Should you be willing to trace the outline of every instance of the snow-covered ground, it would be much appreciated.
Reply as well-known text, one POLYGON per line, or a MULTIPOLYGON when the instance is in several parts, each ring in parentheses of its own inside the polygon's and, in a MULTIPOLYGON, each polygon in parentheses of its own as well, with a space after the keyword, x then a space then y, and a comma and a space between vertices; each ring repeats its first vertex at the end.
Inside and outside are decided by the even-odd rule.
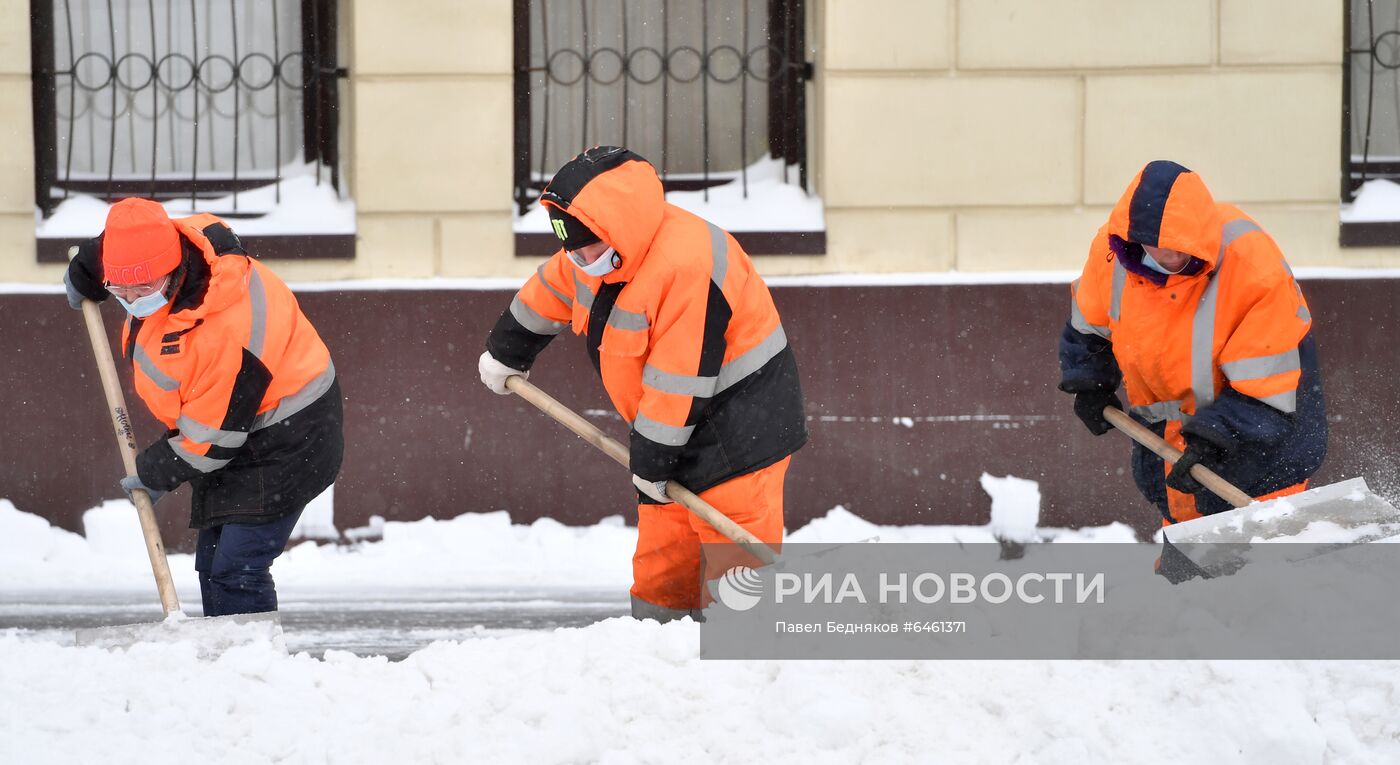
MULTIPOLYGON (((753 761, 1023 763, 1391 763, 1400 761, 1400 662, 913 661, 700 661, 698 625, 610 618, 584 627, 508 632, 462 630, 396 661, 331 650, 322 657, 286 650, 289 636, 255 631, 237 646, 209 659, 190 642, 147 643, 115 650, 65 645, 17 628, 0 632, 0 761, 33 763, 464 762, 749 762, 753 761)), ((635 531, 615 519, 582 529, 547 522, 513 526, 503 512, 382 525, 382 540, 346 547, 302 543, 282 557, 274 568, 284 598, 365 588, 482 588, 504 583, 626 590, 635 531)), ((152 588, 129 505, 113 501, 88 513, 85 537, 58 530, 0 500, 0 589, 152 588)), ((996 536, 1021 539, 1131 541, 1127 527, 1071 530, 1037 528, 1038 489, 1033 482, 984 476, 993 516, 986 527, 877 527, 840 508, 789 535, 791 541, 989 541, 996 536)), ((171 556, 183 598, 196 603, 189 556, 171 556)))
POLYGON ((235 648, 212 661, 198 659, 191 645, 141 645, 124 652, 0 639, 0 755, 24 763, 120 762, 163 763, 331 762, 336 763, 808 762, 1097 763, 1393 763, 1400 760, 1397 667, 1373 662, 700 662, 697 625, 688 622, 660 625, 617 618, 583 628, 435 644, 398 663, 333 653, 320 660, 282 653, 270 640, 235 648))

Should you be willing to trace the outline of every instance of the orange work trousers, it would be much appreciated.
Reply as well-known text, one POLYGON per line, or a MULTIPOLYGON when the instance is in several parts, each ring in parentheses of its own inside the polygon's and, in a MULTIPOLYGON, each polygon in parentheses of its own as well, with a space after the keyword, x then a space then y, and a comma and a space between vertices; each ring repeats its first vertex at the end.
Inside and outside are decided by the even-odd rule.
MULTIPOLYGON (((634 617, 663 619, 680 617, 704 606, 709 600, 703 582, 720 577, 732 565, 760 565, 746 554, 742 560, 707 560, 701 545, 724 545, 730 542, 711 526, 677 503, 663 505, 639 504, 638 542, 633 561, 634 583, 631 589, 634 617)), ((699 494, 702 499, 776 550, 780 548, 784 525, 783 504, 784 479, 791 460, 791 455, 770 466, 726 481, 699 494)))

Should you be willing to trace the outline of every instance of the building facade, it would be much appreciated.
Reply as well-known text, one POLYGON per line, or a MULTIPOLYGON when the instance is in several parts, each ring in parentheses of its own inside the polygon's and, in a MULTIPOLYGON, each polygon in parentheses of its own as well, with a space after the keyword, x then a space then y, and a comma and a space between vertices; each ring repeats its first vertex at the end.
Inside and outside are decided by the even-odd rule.
MULTIPOLYGON (((304 159, 352 214, 352 226, 329 232, 293 221, 267 233, 265 259, 291 283, 308 283, 302 299, 344 368, 350 450, 336 502, 340 524, 508 507, 519 520, 548 514, 584 523, 627 506, 628 488, 570 475, 547 450, 585 454, 530 412, 480 395, 471 362, 513 287, 542 261, 521 210, 569 145, 622 141, 668 163, 668 188, 705 196, 768 161, 781 163, 785 190, 819 211, 794 225, 755 223, 739 236, 776 288, 803 369, 815 439, 794 465, 794 519, 814 518, 839 503, 881 522, 980 522, 987 504, 976 483, 981 470, 1041 480, 1046 521, 1067 526, 1118 519, 1151 526, 1126 474, 1126 444, 1084 436, 1054 389, 1054 339, 1067 307, 1064 278, 1036 279, 1035 272, 1077 272, 1093 235, 1132 176, 1146 161, 1168 157, 1200 172, 1218 199, 1240 205, 1273 234, 1294 266, 1361 269, 1345 279, 1304 284, 1315 304, 1323 355, 1340 371, 1327 380, 1345 418, 1397 406, 1360 376, 1400 372, 1365 354, 1342 326, 1363 306, 1375 331, 1392 326, 1397 283, 1375 270, 1400 266, 1387 226, 1347 248, 1342 218, 1356 186, 1346 163, 1366 137, 1348 107, 1368 92, 1354 83, 1356 39, 1380 37, 1354 6, 1308 0, 1060 0, 821 0, 618 2, 571 0, 310 0, 270 14, 299 22, 302 61, 319 45, 317 71, 296 78, 286 50, 261 52, 245 19, 189 21, 207 56, 245 63, 217 87, 284 93, 259 107, 277 132, 273 139, 203 136, 203 150, 248 144, 223 170, 173 127, 137 128, 141 99, 177 98, 142 89, 141 60, 165 87, 183 79, 174 52, 187 42, 175 3, 150 3, 150 43, 99 40, 102 19, 74 27, 79 2, 0 0, 0 216, 0 311, 26 319, 10 339, 15 353, 46 353, 47 365, 10 371, 9 405, 28 413, 0 446, 0 496, 70 527, 115 481, 64 472, 61 459, 30 448, 62 431, 87 465, 111 449, 100 419, 67 403, 100 398, 80 336, 54 290, 64 266, 42 240, 74 235, 70 228, 47 233, 41 195, 150 189, 181 195, 167 177, 192 170, 252 195, 254 153, 273 176, 304 159), (105 68, 138 111, 119 132, 116 104, 103 115, 105 68), (90 95, 111 130, 82 129, 63 101, 90 95), (506 278, 388 290, 360 279, 506 278), (210 52, 242 21, 244 51, 210 52), (254 74, 251 50, 278 64, 271 79, 254 74), (509 470, 525 455, 543 465, 528 477, 509 470), (440 504, 465 492, 481 499, 480 508, 440 504), (81 62, 84 41, 64 37, 84 28, 95 58, 81 62), (807 278, 826 274, 859 274, 865 283, 807 278), (101 154, 104 136, 132 169, 101 154), (521 429, 538 443, 525 446, 501 435, 521 429), (1065 471, 1072 462, 1096 466, 1078 479, 1065 471), (72 154, 95 156, 84 177, 72 154), (48 104, 36 83, 57 81, 48 104), (604 498, 578 506, 583 487, 604 498), (879 281, 877 273, 923 275, 879 281)), ((585 409, 603 406, 572 350, 552 351, 563 398, 585 409)), ((1383 469, 1362 454, 1383 436, 1357 423, 1365 437, 1338 445, 1327 469, 1351 475, 1383 469)), ((193 125, 225 118, 215 96, 192 89, 193 125)), ((215 64, 188 64, 192 81, 214 91, 215 64)), ((772 218, 790 196, 778 196, 754 218, 772 218)), ((106 23, 127 30, 146 16, 106 23)), ((1391 68, 1382 49, 1365 54, 1391 68)))

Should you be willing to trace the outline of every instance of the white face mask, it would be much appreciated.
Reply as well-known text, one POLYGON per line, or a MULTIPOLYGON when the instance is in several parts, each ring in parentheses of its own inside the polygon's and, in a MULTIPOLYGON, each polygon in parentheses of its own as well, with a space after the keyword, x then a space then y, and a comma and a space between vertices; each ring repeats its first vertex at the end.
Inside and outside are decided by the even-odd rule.
POLYGON ((1168 270, 1154 259, 1144 248, 1142 261, 1145 266, 1159 273, 1166 275, 1175 275, 1180 274, 1189 263, 1189 258, 1175 271, 1168 270))
POLYGON ((597 277, 601 277, 617 269, 621 264, 621 256, 610 246, 591 264, 583 263, 576 250, 568 253, 570 260, 586 275, 597 277))

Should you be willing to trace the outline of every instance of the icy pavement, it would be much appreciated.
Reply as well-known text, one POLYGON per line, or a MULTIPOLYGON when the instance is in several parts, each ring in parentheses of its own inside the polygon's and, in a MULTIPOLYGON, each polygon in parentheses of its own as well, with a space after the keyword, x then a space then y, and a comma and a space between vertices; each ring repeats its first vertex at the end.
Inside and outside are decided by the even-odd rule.
MULTIPOLYGON (((566 627, 580 627, 630 612, 626 588, 599 590, 531 588, 454 591, 407 589, 350 592, 335 591, 284 593, 280 599, 280 615, 286 647, 290 653, 305 652, 320 659, 328 651, 346 651, 361 657, 384 656, 395 662, 435 641, 460 640, 566 627)), ((75 630, 161 621, 162 614, 151 592, 58 590, 0 591, 0 635, 10 634, 20 639, 73 645, 75 630)), ((189 615, 199 616, 198 604, 185 606, 189 615)))

